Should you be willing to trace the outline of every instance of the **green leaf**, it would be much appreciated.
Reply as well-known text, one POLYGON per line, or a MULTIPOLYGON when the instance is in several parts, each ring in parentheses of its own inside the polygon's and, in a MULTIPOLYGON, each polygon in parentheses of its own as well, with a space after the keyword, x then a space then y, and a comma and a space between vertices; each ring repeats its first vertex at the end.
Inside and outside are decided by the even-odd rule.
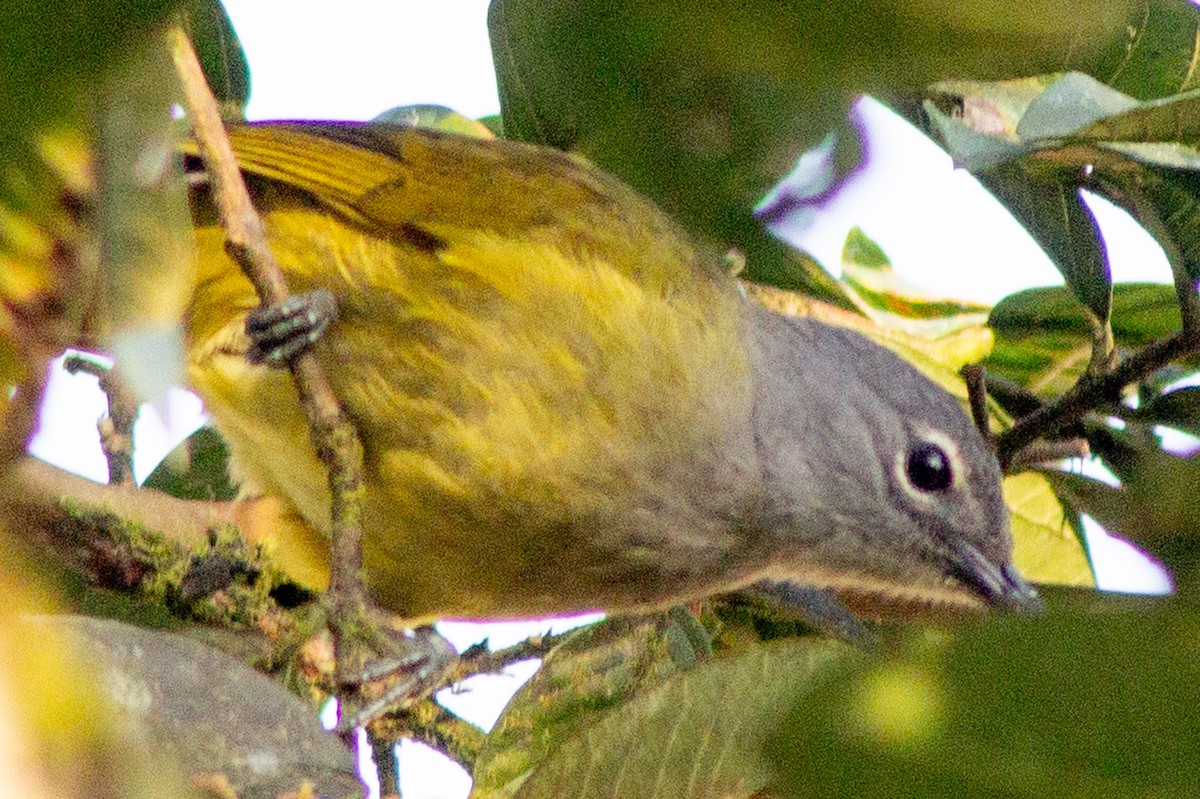
POLYGON ((242 120, 251 89, 249 66, 243 48, 224 7, 219 0, 195 0, 185 7, 182 22, 191 39, 209 86, 221 106, 225 120, 242 120))
POLYGON ((517 794, 522 784, 548 760, 563 743, 593 724, 607 712, 638 697, 639 692, 658 684, 679 671, 670 653, 670 638, 662 634, 658 618, 612 618, 575 632, 546 658, 539 672, 515 694, 479 754, 474 769, 472 799, 506 799, 517 794))
POLYGON ((205 427, 196 431, 165 457, 143 483, 143 487, 152 488, 182 499, 205 500, 231 500, 237 497, 238 489, 231 483, 228 473, 228 451, 224 441, 213 428, 205 427))
MULTIPOLYGON (((1106 56, 1115 43, 1124 43, 1130 15, 1145 9, 1148 0, 1048 0, 1031 10, 1027 3, 970 1, 950 4, 928 0, 880 0, 870 3, 834 4, 811 1, 782 5, 766 1, 668 2, 664 0, 493 0, 488 17, 507 135, 579 151, 650 196, 703 239, 739 249, 747 258, 747 277, 780 285, 807 286, 783 250, 769 246, 749 211, 798 158, 842 124, 848 105, 863 92, 899 99, 940 78, 1040 73, 1072 66, 1082 69, 1106 56)), ((843 155, 833 174, 842 175, 853 165, 843 155)))
MULTIPOLYGON (((1009 296, 994 307, 988 323, 996 335, 996 345, 983 364, 989 371, 1016 382, 1042 397, 1055 397, 1067 391, 1085 371, 1091 352, 1089 325, 1083 310, 1071 292, 1063 286, 1025 290, 1009 296)), ((1113 286, 1112 328, 1118 348, 1137 348, 1172 334, 1178 329, 1180 317, 1174 287, 1160 284, 1120 283, 1113 286)))
MULTIPOLYGON (((81 127, 94 100, 88 94, 99 76, 131 50, 136 49, 176 8, 177 0, 117 0, 101 3, 80 3, 67 0, 8 0, 0 5, 0 67, 5 71, 0 90, 0 163, 27 166, 36 156, 37 137, 52 126, 81 127)), ((0 184, 0 197, 12 203, 11 186, 0 184)))
POLYGON ((80 227, 95 226, 101 267, 100 294, 90 311, 97 336, 119 361, 126 384, 139 400, 160 399, 171 386, 183 382, 183 342, 179 324, 191 295, 195 253, 185 180, 174 160, 183 125, 171 119, 169 111, 179 92, 168 50, 159 37, 110 66, 97 92, 99 100, 91 143, 95 174, 95 198, 95 213, 85 216, 80 227))
POLYGON ((985 306, 935 295, 901 278, 892 268, 886 254, 857 227, 849 232, 843 251, 842 261, 843 283, 849 296, 866 316, 891 328, 936 339, 967 328, 980 326, 989 310, 985 306))
POLYGON ((1200 436, 1200 387, 1189 386, 1162 394, 1130 413, 1131 417, 1147 423, 1167 426, 1200 436))
POLYGON ((1004 498, 1010 512, 1014 541, 1014 564, 1025 578, 1035 583, 1095 587, 1095 578, 1085 543, 1068 519, 1050 483, 1042 475, 1026 472, 1005 478, 1003 485, 1004 498))
POLYGON ((1083 73, 1071 71, 1052 83, 1028 105, 1015 130, 1016 136, 1023 141, 1067 137, 1097 121, 1125 112, 1140 105, 1135 99, 1112 88, 1083 73))
POLYGON ((999 618, 950 639, 942 635, 913 636, 899 658, 858 664, 804 694, 770 742, 770 755, 782 778, 772 795, 816 799, 823 797, 1014 797, 1072 799, 1191 796, 1200 782, 1200 715, 1184 711, 1200 702, 1200 663, 1192 646, 1200 618, 1193 606, 1176 601, 1156 603, 1137 612, 1121 601, 1109 600, 1099 611, 1062 608, 1036 618, 999 618))
POLYGON ((1200 281, 1200 170, 1155 169, 1142 171, 1134 175, 1121 176, 1124 188, 1110 196, 1131 208, 1133 215, 1162 245, 1174 270, 1181 270, 1191 282, 1200 281))
POLYGON ((372 121, 436 130, 481 138, 493 138, 494 134, 483 122, 470 119, 445 106, 424 104, 392 108, 376 116, 372 121))
POLYGON ((1200 39, 1200 13, 1195 4, 1186 0, 1152 0, 1131 11, 1125 35, 1111 42, 1107 54, 1095 61, 1092 69, 1079 68, 1096 76, 1116 89, 1139 99, 1146 100, 1189 90, 1200 86, 1200 72, 1196 71, 1197 43, 1200 39))
POLYGON ((1092 313, 1100 324, 1107 322, 1111 308, 1111 272, 1106 250, 1093 215, 1080 196, 1075 173, 1060 182, 1032 176, 1018 164, 1005 164, 978 176, 983 185, 1000 200, 1049 256, 1075 295, 1092 313))
POLYGON ((1200 90, 1194 90, 1185 93, 1138 104, 1122 112, 1098 118, 1092 124, 1075 131, 1073 135, 1077 138, 1111 142, 1166 142, 1195 141, 1200 138, 1200 90))
MULTIPOLYGON (((773 771, 761 752, 792 701, 826 680, 845 662, 853 662, 858 655, 840 643, 817 639, 788 639, 752 648, 738 656, 705 663, 640 692, 629 701, 599 716, 592 724, 574 734, 560 738, 556 750, 522 781, 514 795, 526 799, 541 797, 567 798, 671 796, 681 797, 752 797, 769 784, 773 771)), ((495 796, 477 788, 472 797, 495 796)))
POLYGON ((1200 554, 1194 547, 1200 532, 1200 498, 1194 488, 1200 480, 1200 457, 1182 458, 1163 453, 1148 473, 1118 488, 1082 476, 1062 473, 1048 473, 1047 477, 1059 495, 1078 510, 1091 516, 1110 532, 1133 541, 1169 563, 1179 560, 1176 542, 1182 539, 1192 544, 1187 554, 1187 571, 1194 571, 1200 554))

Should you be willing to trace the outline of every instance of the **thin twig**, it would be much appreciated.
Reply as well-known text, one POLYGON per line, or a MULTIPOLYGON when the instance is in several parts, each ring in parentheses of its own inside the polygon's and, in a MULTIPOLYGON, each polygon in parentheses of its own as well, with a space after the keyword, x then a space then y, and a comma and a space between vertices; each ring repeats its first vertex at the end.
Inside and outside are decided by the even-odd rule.
MULTIPOLYGON (((309 425, 316 452, 329 470, 329 484, 332 496, 331 521, 331 578, 329 592, 335 603, 333 607, 335 640, 341 640, 338 622, 364 610, 367 604, 363 575, 361 512, 364 491, 362 477, 362 446, 356 430, 347 419, 329 381, 313 353, 306 352, 289 363, 309 425)), ((183 86, 187 113, 212 183, 214 201, 220 213, 229 252, 254 285, 264 306, 281 303, 288 295, 288 287, 268 245, 262 221, 253 206, 222 123, 218 106, 209 88, 188 35, 177 26, 169 31, 171 50, 183 86)), ((339 669, 346 662, 342 651, 336 652, 339 669)))
POLYGON ((97 377, 100 388, 107 398, 108 412, 97 425, 100 434, 101 446, 109 471, 109 484, 133 485, 133 427, 138 414, 139 403, 121 382, 116 370, 78 355, 72 355, 63 360, 63 368, 70 374, 84 373, 97 377))
POLYGON ((485 736, 482 730, 448 711, 432 699, 427 698, 411 704, 402 709, 389 712, 370 724, 376 738, 383 741, 407 738, 421 742, 439 751, 459 764, 469 772, 473 771, 475 761, 483 745, 485 736))
POLYGON ((986 372, 983 366, 979 364, 967 364, 961 368, 960 373, 966 383, 972 419, 985 441, 994 446, 994 440, 990 429, 987 402, 986 372))
POLYGON ((1200 342, 1181 332, 1168 338, 1154 342, 1128 357, 1107 374, 1099 377, 1085 376, 1063 396, 1023 417, 1011 428, 1000 434, 996 439, 998 456, 1002 466, 1006 468, 1020 450, 1037 438, 1058 432, 1064 427, 1080 419, 1102 403, 1117 401, 1123 388, 1146 377, 1172 361, 1200 350, 1200 342))
POLYGON ((483 645, 470 648, 461 653, 458 660, 451 669, 446 679, 447 683, 457 683, 478 674, 497 674, 508 666, 521 661, 544 657, 574 631, 561 633, 532 636, 514 645, 498 651, 490 651, 483 645))
POLYGON ((1102 320, 1095 316, 1089 308, 1085 306, 1083 312, 1088 324, 1091 347, 1088 364, 1086 370, 1087 374, 1095 376, 1102 375, 1110 371, 1114 364, 1115 354, 1115 343, 1110 319, 1102 320))
POLYGON ((1032 442, 1024 447, 1011 458, 1005 470, 1007 474, 1013 474, 1069 459, 1087 457, 1090 453, 1090 448, 1086 439, 1078 438, 1070 438, 1061 440, 1032 442))

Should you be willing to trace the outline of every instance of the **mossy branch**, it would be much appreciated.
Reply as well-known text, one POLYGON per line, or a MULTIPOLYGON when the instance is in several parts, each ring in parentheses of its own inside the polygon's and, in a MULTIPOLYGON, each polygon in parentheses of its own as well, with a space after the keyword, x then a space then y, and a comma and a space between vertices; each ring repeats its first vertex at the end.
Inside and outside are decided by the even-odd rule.
MULTIPOLYGON (((366 606, 362 551, 362 506, 364 493, 362 470, 362 446, 356 430, 346 417, 329 380, 312 352, 305 352, 291 361, 290 367, 308 421, 316 452, 328 469, 332 497, 331 520, 331 585, 335 635, 340 621, 360 613, 366 606)), ((186 109, 213 187, 213 198, 225 230, 227 250, 253 283, 264 306, 285 301, 290 292, 268 245, 264 225, 248 194, 221 119, 218 105, 208 86, 188 35, 177 26, 169 31, 171 50, 184 90, 186 109)))

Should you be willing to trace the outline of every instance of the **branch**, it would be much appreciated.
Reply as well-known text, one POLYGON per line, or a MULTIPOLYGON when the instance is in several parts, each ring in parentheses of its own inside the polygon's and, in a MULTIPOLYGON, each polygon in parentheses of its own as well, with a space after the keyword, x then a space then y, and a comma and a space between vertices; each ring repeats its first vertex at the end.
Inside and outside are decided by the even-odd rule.
POLYGON ((394 742, 402 738, 408 738, 421 742, 442 753, 459 764, 469 773, 473 772, 475 762, 483 746, 486 736, 480 728, 460 718, 442 707, 434 699, 426 698, 410 705, 404 709, 390 712, 370 724, 371 737, 375 740, 386 742, 394 742))
MULTIPOLYGON (((289 363, 300 399, 308 419, 315 450, 328 469, 331 494, 331 567, 330 596, 334 599, 335 633, 338 619, 367 607, 363 579, 361 512, 364 491, 362 473, 362 446, 356 431, 347 419, 328 379, 311 350, 298 356, 289 363)), ((187 112, 213 187, 213 195, 226 235, 228 252, 253 283, 264 306, 277 304, 288 298, 288 288, 279 267, 269 249, 263 224, 249 197, 220 116, 218 105, 208 86, 190 40, 178 26, 169 32, 171 49, 184 90, 187 112)), ((345 659, 338 656, 339 667, 345 659)))
POLYGON ((1171 362, 1200 350, 1200 341, 1183 331, 1170 337, 1150 344, 1124 360, 1109 373, 1099 376, 1084 376, 1063 396, 1019 419, 1014 426, 996 437, 997 454, 1005 470, 1020 450, 1038 438, 1056 433, 1104 403, 1118 401, 1122 390, 1127 385, 1137 382, 1171 362))
POLYGON ((80 355, 72 355, 63 360, 63 368, 70 374, 84 373, 96 377, 108 403, 108 412, 97 424, 100 435, 101 447, 107 463, 110 484, 133 485, 133 427, 138 414, 139 404, 120 381, 116 371, 80 355))
POLYGON ((966 383, 972 419, 984 439, 990 445, 994 445, 994 439, 990 430, 987 400, 986 372, 981 364, 967 364, 960 369, 960 373, 966 383))
POLYGON ((480 674, 497 674, 508 666, 521 661, 544 657, 568 636, 574 630, 561 633, 532 636, 514 645, 498 651, 489 651, 484 644, 473 646, 462 652, 445 680, 446 684, 454 684, 480 674))

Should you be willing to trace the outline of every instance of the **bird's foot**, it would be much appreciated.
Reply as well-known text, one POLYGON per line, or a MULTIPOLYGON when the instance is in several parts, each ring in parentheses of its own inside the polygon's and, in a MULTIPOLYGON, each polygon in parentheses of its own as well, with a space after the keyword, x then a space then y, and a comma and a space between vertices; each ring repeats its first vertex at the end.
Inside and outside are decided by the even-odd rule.
POLYGON ((246 356, 251 363, 264 363, 271 366, 283 366, 312 346, 337 317, 337 307, 332 293, 325 289, 318 289, 308 292, 292 295, 281 303, 255 309, 247 315, 246 332, 252 341, 246 356))
POLYGON ((747 593, 762 598, 775 605, 795 613, 805 622, 825 634, 866 649, 875 647, 875 640, 872 632, 859 621, 832 591, 790 582, 765 580, 746 588, 747 593))
POLYGON ((342 703, 338 731, 343 734, 380 716, 391 706, 422 698, 441 686, 443 679, 457 660, 457 654, 449 642, 429 626, 408 630, 398 624, 398 618, 368 604, 358 603, 353 608, 333 608, 330 618, 330 626, 335 635, 336 677, 339 687, 339 698, 342 703))

